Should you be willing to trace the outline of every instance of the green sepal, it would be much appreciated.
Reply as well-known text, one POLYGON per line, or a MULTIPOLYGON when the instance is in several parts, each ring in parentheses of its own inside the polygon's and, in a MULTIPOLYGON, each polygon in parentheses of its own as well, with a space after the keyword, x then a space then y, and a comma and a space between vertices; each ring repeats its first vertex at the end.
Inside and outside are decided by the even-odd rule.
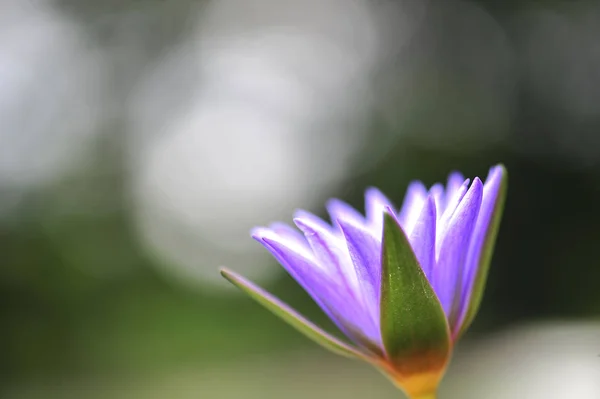
POLYGON ((384 218, 381 287, 381 335, 388 359, 400 373, 405 375, 443 371, 451 355, 451 345, 449 327, 444 311, 434 291, 421 268, 406 236, 394 216, 385 213, 384 218))
POLYGON ((288 306, 272 295, 248 280, 232 271, 223 268, 219 271, 223 277, 247 294, 253 299, 286 322, 304 335, 325 348, 335 353, 346 357, 363 359, 368 360, 366 355, 326 332, 288 306))
POLYGON ((507 172, 503 164, 498 166, 502 169, 502 178, 498 190, 498 194, 483 247, 471 294, 467 311, 459 331, 456 337, 458 339, 470 325, 478 312, 483 296, 484 290, 498 232, 506 198, 508 179, 507 172))

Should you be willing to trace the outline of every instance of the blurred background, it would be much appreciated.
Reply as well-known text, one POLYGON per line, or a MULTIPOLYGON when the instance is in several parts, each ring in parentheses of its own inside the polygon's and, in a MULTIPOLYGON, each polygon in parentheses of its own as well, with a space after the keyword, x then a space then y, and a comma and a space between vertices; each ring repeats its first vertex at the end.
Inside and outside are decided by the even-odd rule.
POLYGON ((431 185, 456 168, 469 176, 485 176, 489 166, 503 161, 510 173, 508 200, 483 305, 477 320, 457 350, 442 389, 442 398, 600 398, 600 229, 600 5, 599 1, 313 0, 113 0, 0 0, 0 397, 9 399, 134 398, 396 398, 402 395, 370 367, 326 353, 220 279, 217 268, 223 264, 258 282, 327 328, 332 328, 320 311, 248 233, 251 227, 277 220, 290 222, 293 209, 302 208, 324 215, 324 200, 337 196, 362 209, 364 188, 376 185, 399 204, 409 180, 418 178, 431 185))

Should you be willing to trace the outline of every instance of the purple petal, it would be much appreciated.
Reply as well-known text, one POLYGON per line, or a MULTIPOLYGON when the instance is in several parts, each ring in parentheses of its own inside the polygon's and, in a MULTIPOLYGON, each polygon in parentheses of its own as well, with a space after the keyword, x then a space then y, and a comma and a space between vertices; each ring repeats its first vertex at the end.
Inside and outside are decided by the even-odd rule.
POLYGON ((447 202, 444 217, 447 217, 448 221, 452 216, 452 215, 456 210, 466 194, 469 188, 470 179, 465 179, 459 187, 455 189, 451 196, 447 196, 447 202))
POLYGON ((428 195, 427 189, 425 187, 420 181, 414 181, 409 184, 398 219, 401 226, 404 230, 406 232, 408 228, 414 224, 419 216, 425 200, 428 195))
POLYGON ((429 196, 431 196, 436 206, 437 213, 438 217, 442 215, 446 207, 446 197, 445 190, 442 184, 436 182, 429 190, 429 196))
POLYGON ((291 247, 272 232, 268 233, 266 229, 262 229, 253 237, 269 250, 276 259, 313 299, 344 334, 357 343, 361 343, 361 338, 352 332, 365 325, 364 315, 355 305, 351 298, 351 294, 344 287, 321 268, 311 259, 304 254, 291 247))
POLYGON ((340 226, 346 240, 350 256, 356 272, 361 290, 369 311, 378 330, 379 330, 379 300, 381 280, 381 242, 372 234, 374 233, 362 225, 357 225, 344 221, 340 221, 340 226))
POLYGON ((319 286, 311 286, 309 282, 313 279, 309 276, 324 274, 310 257, 313 255, 301 246, 294 246, 294 242, 286 240, 285 236, 280 236, 270 229, 260 227, 252 229, 252 237, 266 248, 284 268, 303 288, 317 303, 323 310, 327 312, 334 321, 338 321, 328 313, 329 305, 322 302, 319 286))
POLYGON ((283 223, 275 223, 272 225, 276 228, 256 227, 251 230, 251 237, 258 241, 260 243, 264 245, 264 240, 265 238, 282 242, 282 244, 290 248, 308 258, 313 258, 312 251, 303 235, 298 231, 289 226, 288 226, 283 223))
POLYGON ((294 219, 300 219, 304 220, 311 225, 315 226, 324 231, 326 231, 331 234, 333 234, 335 230, 332 225, 327 222, 321 218, 307 211, 301 209, 297 209, 293 214, 294 219))
MULTIPOLYGON (((377 189, 371 187, 366 190, 365 195, 365 201, 366 217, 373 229, 378 234, 382 234, 383 228, 383 219, 384 211, 388 208, 394 209, 394 207, 389 199, 377 189)), ((395 210, 393 214, 397 214, 395 210)))
POLYGON ((477 271, 485 239, 498 196, 503 176, 503 169, 500 165, 490 169, 483 188, 483 195, 481 207, 477 220, 471 242, 465 268, 464 281, 465 288, 463 292, 463 297, 461 301, 461 306, 464 313, 468 304, 468 300, 477 271))
POLYGON ((445 201, 445 207, 448 206, 450 199, 455 197, 456 194, 461 187, 463 183, 466 179, 461 173, 457 172, 452 172, 449 176, 447 181, 445 201))
POLYGON ((303 231, 307 240, 312 248, 318 263, 340 286, 348 295, 346 306, 353 306, 356 314, 360 313, 361 324, 357 324, 370 338, 378 330, 375 316, 373 312, 373 293, 369 294, 361 289, 363 285, 357 274, 357 270, 354 266, 345 241, 331 232, 319 218, 306 212, 298 213, 304 216, 294 218, 295 224, 303 231), (365 322, 370 319, 370 323, 365 322))
POLYGON ((292 227, 287 224, 280 222, 275 222, 269 225, 269 229, 276 233, 278 235, 292 242, 301 247, 303 247, 307 250, 309 250, 309 245, 304 236, 296 229, 292 227))
POLYGON ((351 290, 356 284, 356 280, 354 270, 346 265, 349 260, 347 252, 341 245, 341 238, 332 232, 332 227, 316 216, 304 211, 297 211, 294 218, 294 222, 298 228, 302 231, 312 250, 316 258, 318 264, 341 281, 345 282, 351 290))
POLYGON ((435 290, 449 319, 450 324, 453 329, 458 314, 462 288, 464 268, 473 231, 481 205, 483 186, 479 179, 475 178, 474 182, 452 215, 441 238, 442 242, 436 266, 432 274, 435 290))
POLYGON ((436 219, 436 207, 434 198, 430 195, 427 199, 413 230, 409 236, 409 240, 419 263, 429 281, 432 281, 431 275, 435 262, 436 219))
POLYGON ((340 200, 336 199, 331 199, 327 202, 326 207, 332 221, 332 223, 338 225, 337 220, 342 220, 358 224, 365 224, 366 220, 364 216, 350 205, 340 200))
POLYGON ((438 212, 438 216, 437 233, 438 239, 436 243, 436 253, 439 258, 439 256, 442 240, 438 237, 444 237, 446 233, 450 221, 453 215, 466 194, 469 188, 470 179, 466 179, 461 185, 453 194, 452 198, 448 199, 448 203, 441 216, 438 212))

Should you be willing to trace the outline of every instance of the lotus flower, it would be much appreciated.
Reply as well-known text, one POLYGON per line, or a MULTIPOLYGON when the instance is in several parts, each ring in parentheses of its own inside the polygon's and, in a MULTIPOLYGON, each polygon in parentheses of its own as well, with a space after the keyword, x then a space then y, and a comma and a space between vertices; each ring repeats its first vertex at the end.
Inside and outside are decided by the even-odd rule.
POLYGON ((276 298, 242 277, 225 269, 221 271, 224 277, 303 333, 325 347, 340 354, 365 360, 382 371, 411 398, 434 398, 440 381, 446 369, 454 344, 473 320, 480 303, 501 215, 506 189, 506 171, 502 165, 492 167, 484 185, 478 177, 470 181, 457 172, 450 174, 446 187, 437 183, 428 190, 421 182, 410 183, 400 212, 378 189, 368 189, 366 193, 366 217, 340 200, 330 200, 327 205, 331 224, 308 212, 297 211, 293 220, 299 231, 285 224, 276 223, 267 228, 255 228, 251 236, 262 244, 315 301, 347 338, 348 342, 336 338, 310 322, 276 298))

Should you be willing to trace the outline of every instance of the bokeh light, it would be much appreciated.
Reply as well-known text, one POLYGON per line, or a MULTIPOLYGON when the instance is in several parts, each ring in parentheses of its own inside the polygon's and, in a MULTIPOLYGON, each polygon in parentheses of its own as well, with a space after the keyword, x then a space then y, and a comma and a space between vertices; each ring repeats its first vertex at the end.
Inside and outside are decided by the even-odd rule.
POLYGON ((509 172, 508 201, 481 313, 457 351, 440 395, 448 398, 553 397, 597 398, 600 372, 598 330, 600 269, 595 254, 600 218, 600 107, 599 44, 600 2, 344 0, 228 0, 180 1, 4 0, 0 12, 0 348, 0 399, 139 398, 398 397, 399 393, 381 376, 366 366, 328 355, 220 280, 218 266, 227 266, 255 280, 328 329, 336 331, 299 287, 249 235, 252 226, 291 221, 294 210, 301 207, 326 217, 324 202, 338 196, 361 210, 365 188, 376 185, 398 205, 410 180, 441 181, 455 168, 469 175, 484 175, 490 165, 503 161, 509 172))

